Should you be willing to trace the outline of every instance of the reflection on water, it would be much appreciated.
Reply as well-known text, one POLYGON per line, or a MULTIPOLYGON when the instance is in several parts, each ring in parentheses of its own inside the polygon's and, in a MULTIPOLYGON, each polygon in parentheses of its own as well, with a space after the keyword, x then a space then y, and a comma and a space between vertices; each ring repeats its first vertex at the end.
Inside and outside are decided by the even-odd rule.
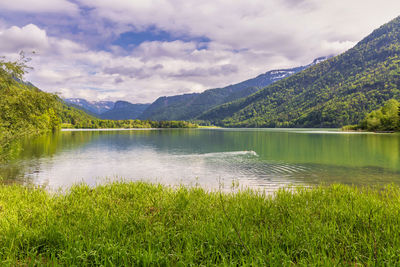
POLYGON ((165 130, 95 131, 65 131, 51 135, 26 140, 21 143, 22 150, 16 160, 0 166, 0 176, 8 181, 44 185, 52 188, 67 187, 74 183, 82 181, 92 185, 113 179, 142 180, 172 185, 182 184, 189 185, 197 184, 210 189, 218 188, 220 182, 228 189, 235 180, 241 185, 251 187, 260 187, 270 190, 289 184, 341 183, 362 185, 371 184, 400 183, 400 134, 351 134, 338 132, 333 130, 265 129, 167 129, 165 130))

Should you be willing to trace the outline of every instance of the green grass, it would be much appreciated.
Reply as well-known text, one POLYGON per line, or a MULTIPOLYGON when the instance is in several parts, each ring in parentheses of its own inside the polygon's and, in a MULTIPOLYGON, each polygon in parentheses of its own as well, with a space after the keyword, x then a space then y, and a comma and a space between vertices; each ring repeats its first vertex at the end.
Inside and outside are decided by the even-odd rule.
POLYGON ((398 265, 400 260, 400 187, 390 186, 384 189, 361 189, 340 185, 308 189, 282 190, 271 196, 249 191, 243 191, 229 194, 211 193, 199 188, 171 188, 143 183, 114 183, 91 188, 85 185, 75 186, 66 193, 50 193, 45 190, 14 185, 0 187, 0 265, 52 265, 82 266, 105 265, 109 266, 138 265, 174 265, 179 266, 196 265, 353 265, 398 265))
POLYGON ((198 128, 212 129, 221 128, 223 127, 213 125, 209 126, 203 126, 199 125, 198 128))

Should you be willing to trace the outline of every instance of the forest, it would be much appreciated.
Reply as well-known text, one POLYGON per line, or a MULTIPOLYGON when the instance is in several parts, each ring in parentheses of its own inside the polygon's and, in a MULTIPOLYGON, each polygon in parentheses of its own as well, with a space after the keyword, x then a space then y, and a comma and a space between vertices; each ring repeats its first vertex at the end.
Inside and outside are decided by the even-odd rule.
POLYGON ((382 107, 367 114, 363 120, 359 124, 355 125, 344 126, 342 129, 346 131, 347 130, 361 130, 379 132, 385 132, 400 131, 400 104, 396 99, 391 99, 386 102, 382 107))

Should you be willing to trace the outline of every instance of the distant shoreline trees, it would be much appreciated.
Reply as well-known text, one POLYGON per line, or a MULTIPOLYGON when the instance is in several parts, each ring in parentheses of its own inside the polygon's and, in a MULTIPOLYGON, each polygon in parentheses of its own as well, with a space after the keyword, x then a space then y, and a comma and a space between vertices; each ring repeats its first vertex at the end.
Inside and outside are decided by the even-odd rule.
POLYGON ((345 130, 362 130, 378 132, 389 132, 400 131, 400 102, 394 99, 389 99, 382 107, 367 114, 363 120, 358 125, 354 125, 346 126, 341 129, 345 130))

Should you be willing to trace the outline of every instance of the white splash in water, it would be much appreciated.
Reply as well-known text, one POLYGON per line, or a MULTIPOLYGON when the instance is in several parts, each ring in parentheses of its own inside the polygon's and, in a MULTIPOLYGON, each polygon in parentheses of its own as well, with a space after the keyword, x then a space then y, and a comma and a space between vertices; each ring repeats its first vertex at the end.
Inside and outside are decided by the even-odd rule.
POLYGON ((205 158, 226 157, 245 156, 251 156, 258 157, 258 154, 254 151, 230 151, 228 152, 218 152, 210 153, 198 154, 180 155, 176 155, 176 157, 198 157, 205 158))

